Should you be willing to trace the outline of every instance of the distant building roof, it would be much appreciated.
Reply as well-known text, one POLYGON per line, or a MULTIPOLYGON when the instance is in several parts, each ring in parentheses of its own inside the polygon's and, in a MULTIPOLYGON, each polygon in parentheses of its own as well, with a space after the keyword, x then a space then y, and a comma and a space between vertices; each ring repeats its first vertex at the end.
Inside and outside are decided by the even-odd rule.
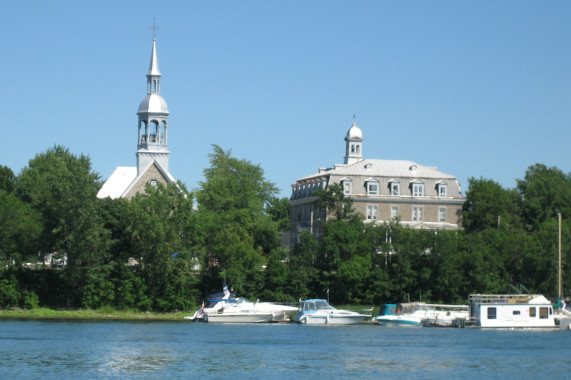
POLYGON ((120 198, 128 187, 130 186, 137 176, 137 167, 117 167, 108 180, 104 184, 100 190, 98 194, 98 198, 104 198, 109 197, 113 199, 120 198))
POLYGON ((455 176, 438 171, 436 167, 423 166, 411 161, 405 160, 391 160, 365 159, 352 164, 338 164, 331 168, 323 170, 318 173, 303 178, 298 181, 330 175, 355 175, 385 177, 389 177, 439 179, 456 179, 455 176))

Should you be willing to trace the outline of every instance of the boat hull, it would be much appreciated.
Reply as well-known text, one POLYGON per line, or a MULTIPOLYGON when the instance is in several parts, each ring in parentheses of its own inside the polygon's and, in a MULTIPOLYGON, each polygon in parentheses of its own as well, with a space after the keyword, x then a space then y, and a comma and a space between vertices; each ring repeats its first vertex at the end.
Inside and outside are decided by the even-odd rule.
POLYGON ((342 325, 357 324, 364 320, 362 316, 353 317, 343 316, 307 316, 299 322, 309 325, 342 325))
POLYGON ((394 318, 378 317, 377 316, 376 321, 383 325, 390 326, 419 326, 423 323, 421 319, 413 318, 394 318))
POLYGON ((273 318, 273 313, 222 313, 220 314, 205 315, 204 318, 205 321, 211 323, 264 323, 271 322, 273 318))

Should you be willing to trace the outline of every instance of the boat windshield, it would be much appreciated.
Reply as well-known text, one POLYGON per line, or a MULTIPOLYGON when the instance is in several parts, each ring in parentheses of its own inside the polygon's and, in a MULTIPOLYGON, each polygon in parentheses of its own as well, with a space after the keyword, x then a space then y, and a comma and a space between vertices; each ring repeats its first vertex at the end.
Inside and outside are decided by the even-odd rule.
POLYGON ((323 300, 317 300, 315 301, 305 301, 303 304, 303 311, 311 311, 322 310, 333 309, 333 307, 328 304, 327 301, 323 300))

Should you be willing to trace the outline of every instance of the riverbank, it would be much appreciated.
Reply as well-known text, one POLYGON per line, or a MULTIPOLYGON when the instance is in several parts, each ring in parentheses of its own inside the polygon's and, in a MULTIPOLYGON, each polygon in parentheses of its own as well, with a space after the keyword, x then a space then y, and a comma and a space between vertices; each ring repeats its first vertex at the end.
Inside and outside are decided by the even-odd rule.
POLYGON ((128 311, 122 311, 105 308, 95 310, 87 309, 77 309, 55 310, 44 308, 38 308, 28 310, 20 309, 0 310, 0 319, 81 319, 104 320, 110 319, 115 320, 149 320, 178 321, 183 320, 184 316, 192 315, 192 312, 180 312, 164 313, 150 312, 128 311))

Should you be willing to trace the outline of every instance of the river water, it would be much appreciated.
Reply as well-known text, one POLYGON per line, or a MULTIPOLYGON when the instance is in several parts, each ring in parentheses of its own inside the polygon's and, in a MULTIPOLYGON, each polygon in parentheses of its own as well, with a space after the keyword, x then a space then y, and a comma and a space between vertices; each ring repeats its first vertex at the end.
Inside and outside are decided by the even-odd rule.
POLYGON ((0 320, 0 379, 87 378, 91 379, 128 378, 145 379, 190 378, 288 379, 297 378, 377 378, 381 376, 436 379, 449 378, 571 378, 571 331, 529 331, 404 327, 385 327, 377 325, 330 326, 312 326, 289 324, 214 324, 186 322, 50 321, 0 320))

